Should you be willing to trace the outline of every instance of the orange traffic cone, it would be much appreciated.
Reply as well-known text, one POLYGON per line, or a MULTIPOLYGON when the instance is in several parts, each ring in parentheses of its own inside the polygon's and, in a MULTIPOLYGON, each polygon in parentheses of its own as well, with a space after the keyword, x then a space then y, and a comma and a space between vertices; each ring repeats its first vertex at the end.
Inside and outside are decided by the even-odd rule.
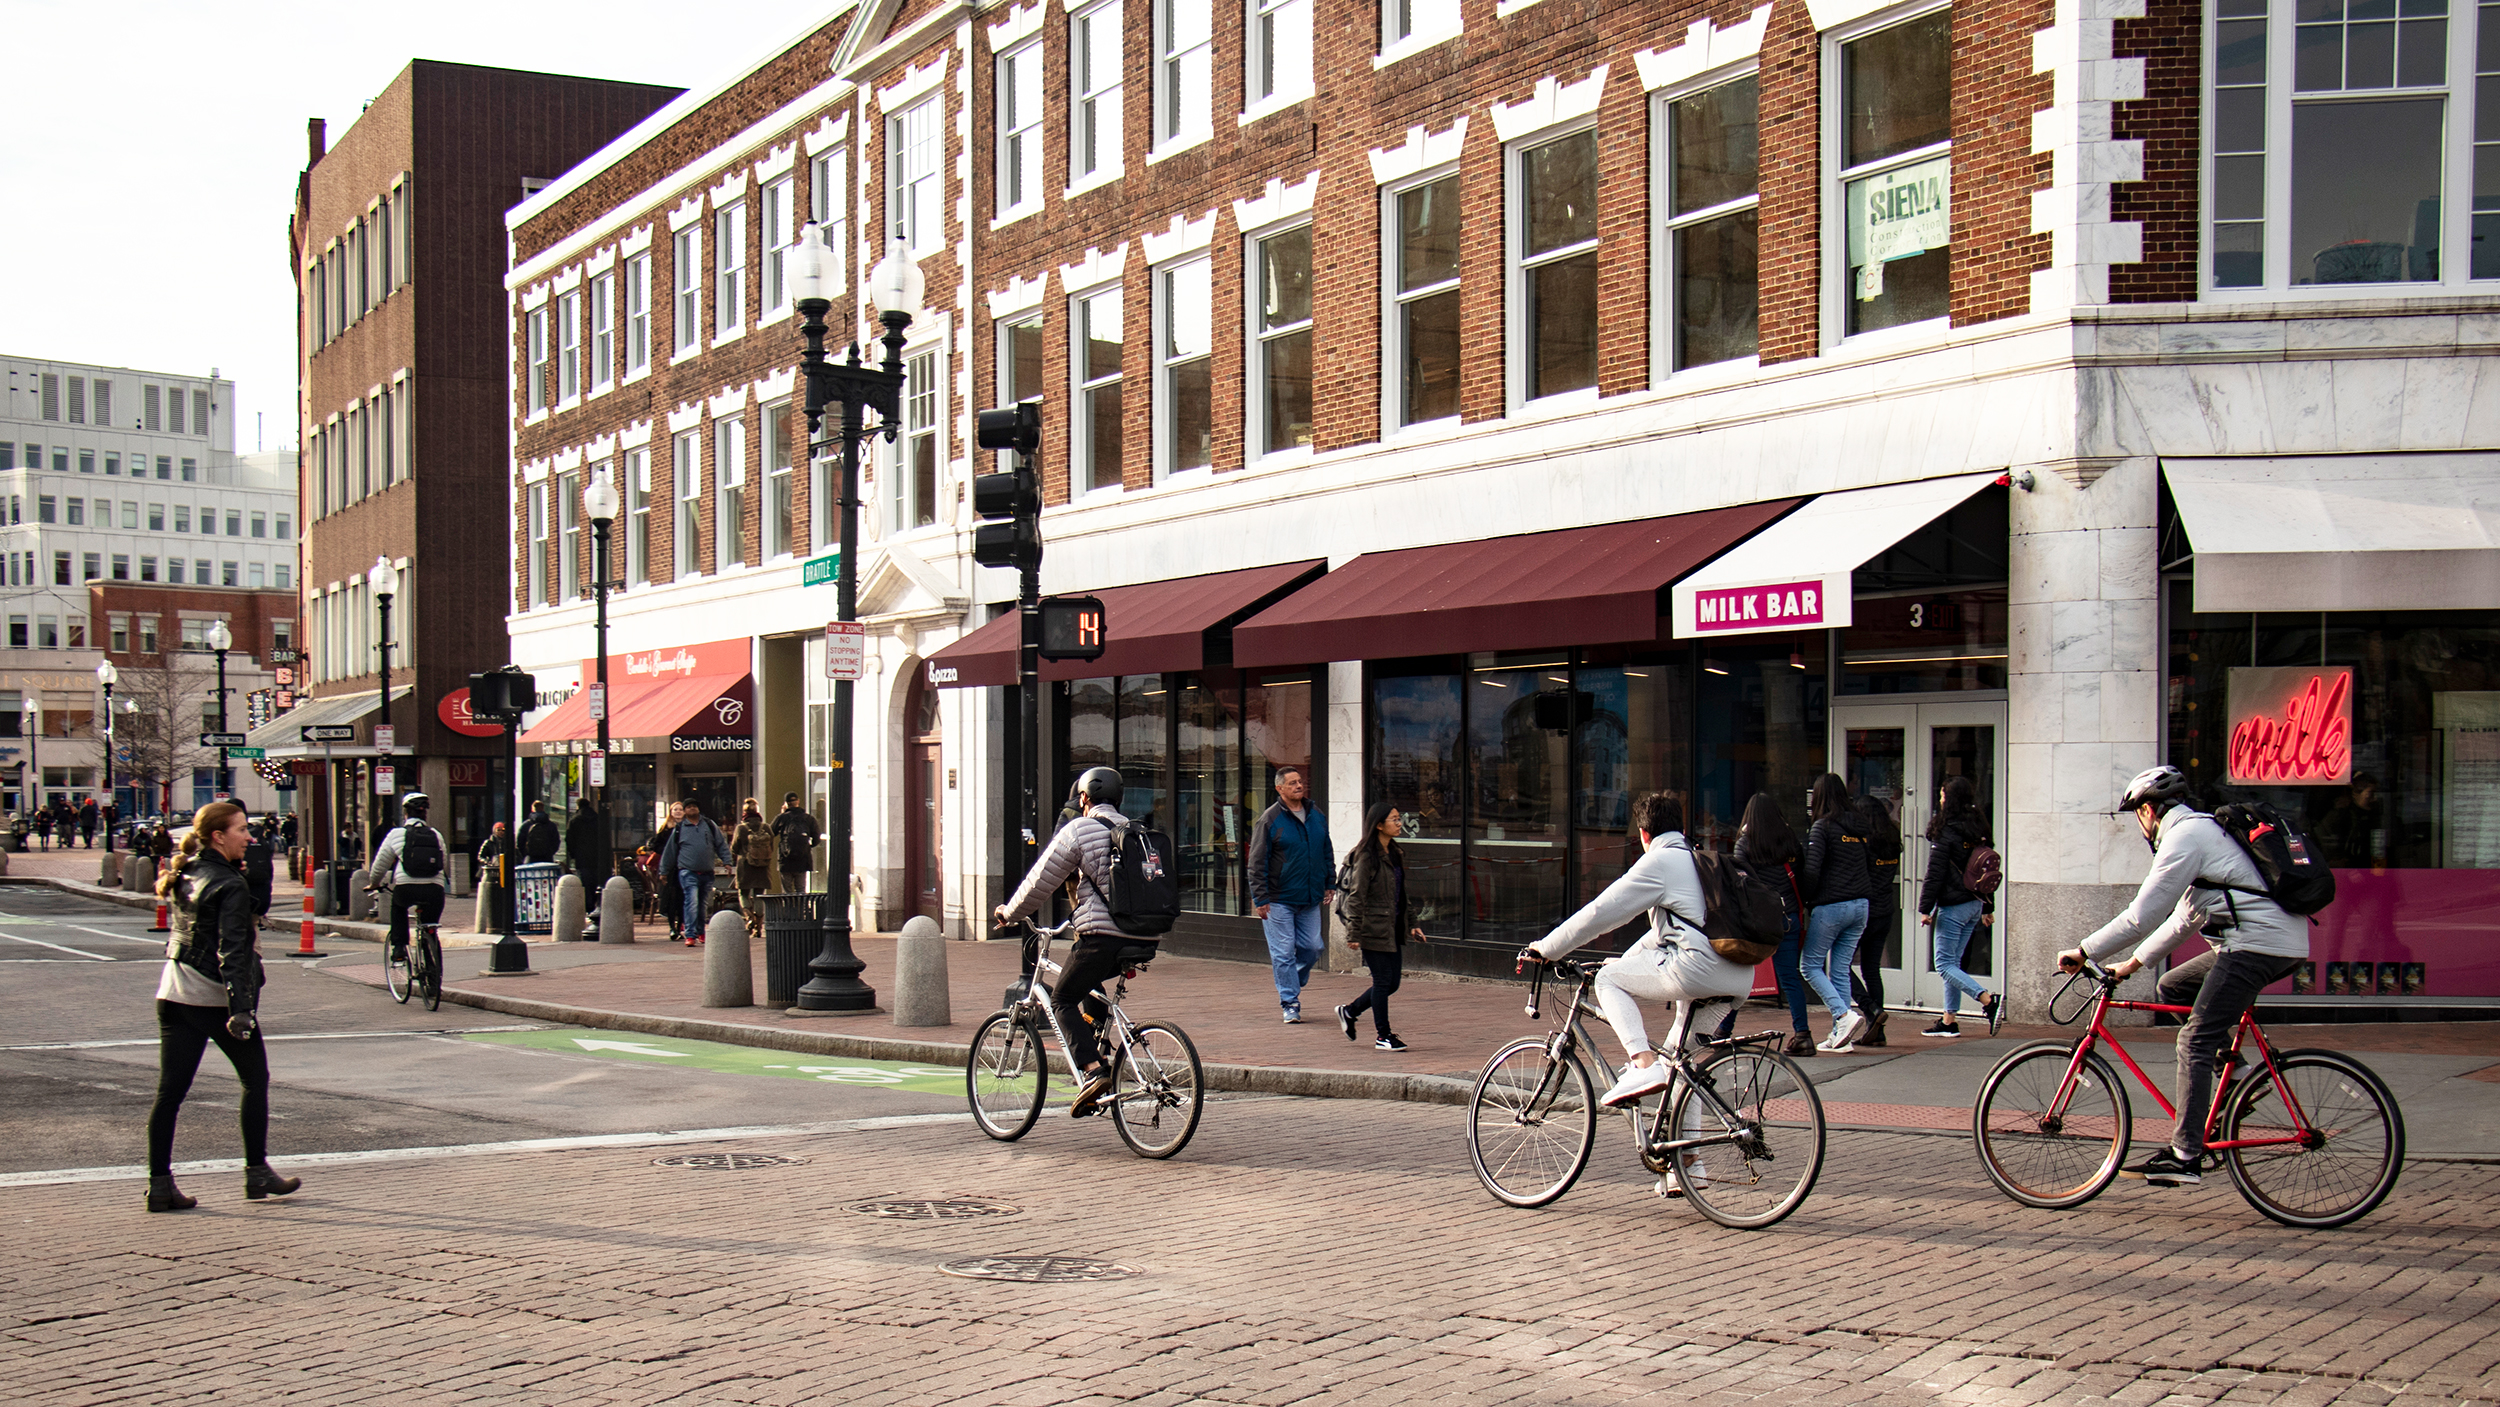
POLYGON ((301 923, 300 945, 295 955, 301 957, 317 957, 322 955, 315 947, 314 897, 308 890, 303 898, 303 915, 301 923))
POLYGON ((149 932, 156 933, 170 932, 169 921, 169 906, 161 901, 156 907, 155 921, 149 932))

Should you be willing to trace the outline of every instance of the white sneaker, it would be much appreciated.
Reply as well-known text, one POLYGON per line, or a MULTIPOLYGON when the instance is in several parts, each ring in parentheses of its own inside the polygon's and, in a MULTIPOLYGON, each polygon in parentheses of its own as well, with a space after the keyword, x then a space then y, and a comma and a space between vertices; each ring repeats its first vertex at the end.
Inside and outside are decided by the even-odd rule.
POLYGON ((1645 1067, 1628 1067, 1612 1087, 1601 1097, 1600 1104, 1611 1108, 1634 1102, 1669 1085, 1673 1076, 1666 1064, 1662 1060, 1645 1067))
POLYGON ((1671 1172, 1657 1179, 1654 1190, 1659 1197, 1667 1199, 1680 1199, 1685 1196, 1687 1184, 1697 1189, 1706 1189, 1710 1184, 1706 1169, 1697 1156, 1692 1156, 1689 1165, 1678 1172, 1671 1172))
POLYGON ((1860 1012, 1853 1008, 1844 1013, 1835 1023, 1827 1038, 1818 1044, 1817 1049, 1828 1053, 1844 1053, 1854 1049, 1854 1037, 1866 1026, 1866 1019, 1860 1012))

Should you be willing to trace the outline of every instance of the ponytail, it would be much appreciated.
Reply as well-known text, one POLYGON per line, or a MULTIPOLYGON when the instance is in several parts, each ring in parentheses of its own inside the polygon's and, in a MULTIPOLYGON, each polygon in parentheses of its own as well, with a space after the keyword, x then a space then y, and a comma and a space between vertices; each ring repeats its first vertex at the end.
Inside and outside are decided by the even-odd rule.
POLYGON ((202 807, 195 813, 192 825, 171 862, 157 880, 156 894, 170 902, 177 880, 193 860, 206 849, 207 837, 224 829, 236 815, 243 813, 246 808, 231 800, 219 800, 202 807))

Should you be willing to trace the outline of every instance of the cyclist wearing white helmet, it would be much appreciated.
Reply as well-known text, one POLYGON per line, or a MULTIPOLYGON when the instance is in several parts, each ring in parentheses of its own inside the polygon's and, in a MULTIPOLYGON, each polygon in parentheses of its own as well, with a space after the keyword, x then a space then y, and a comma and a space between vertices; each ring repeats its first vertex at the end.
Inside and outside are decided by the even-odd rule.
POLYGON ((2077 971, 2086 955, 2101 961, 2133 941, 2135 949, 2111 971, 2124 978, 2167 953, 2190 934, 2202 934, 2211 950, 2167 972, 2158 984, 2161 1003, 2193 1006, 2177 1038, 2177 1120, 2170 1147, 2121 1172, 2156 1186, 2198 1185, 2217 1057, 2223 1042, 2263 988, 2291 974, 2308 954, 2307 924, 2266 897, 2266 883, 2244 848, 2218 821, 2188 802, 2189 780, 2175 767, 2159 766, 2135 776, 2123 794, 2118 812, 2133 812, 2156 859, 2132 904, 2075 949, 2058 955, 2061 970, 2077 971))
POLYGON ((404 822, 387 833, 372 859, 370 887, 387 892, 389 909, 389 945, 393 956, 404 955, 409 938, 408 914, 414 909, 421 923, 439 924, 445 904, 445 846, 441 835, 427 821, 431 800, 422 792, 410 792, 401 799, 404 822))

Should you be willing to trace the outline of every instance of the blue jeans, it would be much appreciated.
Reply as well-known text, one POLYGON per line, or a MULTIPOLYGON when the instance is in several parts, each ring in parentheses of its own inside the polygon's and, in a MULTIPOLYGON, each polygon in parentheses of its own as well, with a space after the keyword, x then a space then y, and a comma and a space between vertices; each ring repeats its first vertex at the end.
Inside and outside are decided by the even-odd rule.
POLYGON ((1933 912, 1934 968, 1945 985, 1945 1014, 1948 1021, 1958 1016, 1964 994, 1979 1002, 1988 994, 1962 967, 1962 958, 1978 927, 1983 902, 1975 899, 1962 904, 1942 906, 1933 912))
POLYGON ((716 875, 710 872, 698 873, 681 867, 678 872, 678 881, 683 899, 683 937, 690 941, 705 937, 706 909, 716 875))
POLYGON ((1301 990, 1326 948, 1322 934, 1322 905, 1318 903, 1298 906, 1272 901, 1263 923, 1277 992, 1282 1007, 1298 1011, 1301 990))
POLYGON ((1809 914, 1801 965, 1804 979, 1836 1020, 1850 1010, 1850 977, 1858 944, 1866 926, 1870 903, 1862 898, 1814 906, 1809 914))
POLYGON ((1788 1006, 1792 1020, 1792 1030, 1804 1033, 1807 1029, 1807 992, 1799 965, 1804 939, 1797 914, 1787 912, 1784 923, 1783 936, 1773 959, 1775 973, 1780 991, 1788 1006))

